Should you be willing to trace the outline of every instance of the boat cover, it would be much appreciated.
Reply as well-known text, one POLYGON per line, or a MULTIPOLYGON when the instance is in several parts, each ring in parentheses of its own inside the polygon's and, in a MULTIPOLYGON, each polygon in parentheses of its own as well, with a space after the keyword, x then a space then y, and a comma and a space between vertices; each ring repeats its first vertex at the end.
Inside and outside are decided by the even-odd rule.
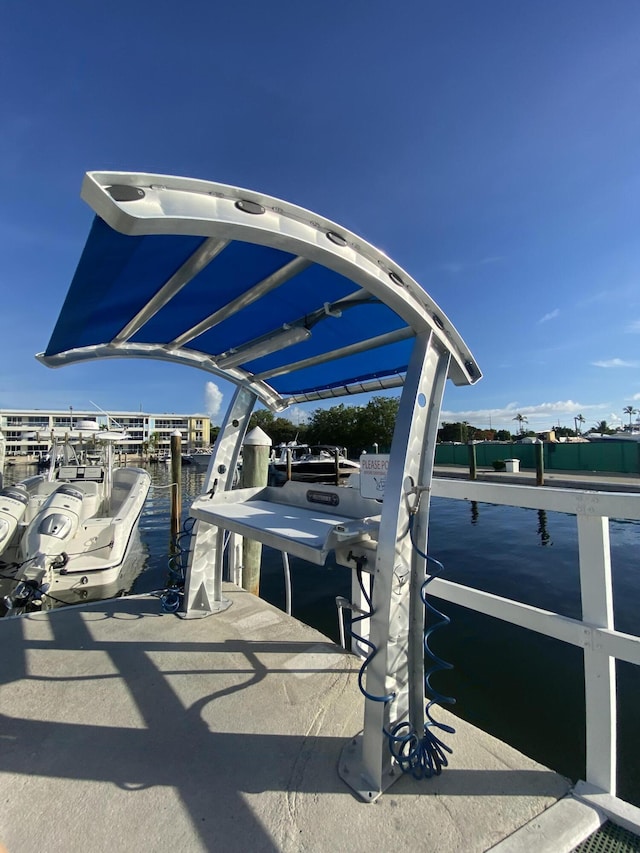
POLYGON ((415 336, 431 328, 443 347, 451 352, 450 376, 456 384, 473 384, 482 374, 452 323, 417 282, 383 253, 345 229, 309 211, 253 191, 192 179, 134 173, 90 173, 86 174, 81 194, 97 214, 48 347, 38 358, 49 367, 104 357, 148 357, 193 365, 241 386, 245 385, 274 411, 292 403, 402 386, 415 336))

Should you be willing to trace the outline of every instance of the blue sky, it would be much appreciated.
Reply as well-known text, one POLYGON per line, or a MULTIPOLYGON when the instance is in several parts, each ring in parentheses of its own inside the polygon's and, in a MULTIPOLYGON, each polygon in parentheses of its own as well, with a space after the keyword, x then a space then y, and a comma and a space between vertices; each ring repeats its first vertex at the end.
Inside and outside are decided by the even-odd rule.
MULTIPOLYGON (((424 286, 458 327, 485 375, 474 388, 447 387, 442 418, 515 429, 518 411, 540 430, 584 414, 587 428, 600 420, 628 422, 623 407, 640 405, 640 4, 635 0, 488 0, 299 2, 137 2, 32 4, 5 0, 0 11, 0 80, 2 99, 0 226, 0 407, 87 408, 91 399, 103 408, 187 412, 216 408, 206 398, 208 375, 191 369, 142 361, 101 362, 49 371, 33 355, 45 349, 86 238, 93 213, 78 197, 85 170, 149 171, 208 179, 263 191, 320 212, 380 247, 424 286)), ((232 388, 218 382, 224 408, 232 388)))

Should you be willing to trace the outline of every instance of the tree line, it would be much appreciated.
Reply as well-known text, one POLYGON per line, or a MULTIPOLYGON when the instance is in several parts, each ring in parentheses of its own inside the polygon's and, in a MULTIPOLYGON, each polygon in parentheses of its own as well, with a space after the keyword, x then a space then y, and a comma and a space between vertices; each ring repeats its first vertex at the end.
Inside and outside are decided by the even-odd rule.
MULTIPOLYGON (((358 456, 364 449, 368 452, 389 452, 399 405, 399 397, 373 397, 365 406, 350 406, 342 404, 326 409, 316 409, 304 423, 295 424, 286 417, 275 415, 267 409, 254 410, 249 423, 249 430, 260 426, 271 439, 274 446, 295 441, 312 445, 325 444, 345 447, 352 456, 358 456)), ((518 425, 518 431, 515 435, 506 429, 481 429, 467 422, 443 422, 438 434, 438 442, 462 442, 486 440, 508 441, 525 436, 536 436, 534 431, 524 429, 529 419, 518 412, 513 419, 518 425)), ((558 437, 581 435, 585 419, 581 414, 574 417, 574 428, 559 426, 552 427, 558 437)), ((601 421, 592 427, 591 432, 613 432, 605 421, 601 421)), ((220 427, 211 427, 211 443, 215 441, 220 427)), ((624 411, 630 418, 639 411, 628 406, 624 411)))
POLYGON ((326 409, 318 409, 313 412, 305 423, 296 424, 284 417, 275 415, 267 409, 256 410, 252 415, 249 424, 249 430, 259 426, 271 439, 274 445, 296 441, 312 445, 325 444, 345 447, 351 456, 357 456, 364 450, 371 452, 377 446, 379 452, 389 452, 399 405, 399 398, 373 397, 365 406, 349 406, 342 404, 326 409))

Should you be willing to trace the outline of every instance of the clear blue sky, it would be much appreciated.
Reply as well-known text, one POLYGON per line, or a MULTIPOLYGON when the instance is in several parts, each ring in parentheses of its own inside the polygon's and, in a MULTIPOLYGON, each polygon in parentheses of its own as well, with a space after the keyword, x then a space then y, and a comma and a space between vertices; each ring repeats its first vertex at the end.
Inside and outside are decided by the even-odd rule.
MULTIPOLYGON (((197 177, 257 189, 322 213, 382 248, 426 288, 458 327, 485 374, 474 388, 447 387, 442 418, 516 429, 516 411, 540 429, 584 415, 587 428, 600 419, 629 421, 622 408, 640 403, 640 4, 635 0, 439 0, 306 2, 249 0, 235 3, 62 0, 56 4, 4 0, 0 12, 0 89, 2 93, 0 225, 0 407, 85 408, 92 399, 105 409, 204 411, 207 375, 191 369, 142 361, 102 362, 50 371, 33 357, 46 347, 88 232, 92 214, 78 194, 86 170, 148 171, 197 177)), ((232 389, 219 382, 225 406, 232 389)))

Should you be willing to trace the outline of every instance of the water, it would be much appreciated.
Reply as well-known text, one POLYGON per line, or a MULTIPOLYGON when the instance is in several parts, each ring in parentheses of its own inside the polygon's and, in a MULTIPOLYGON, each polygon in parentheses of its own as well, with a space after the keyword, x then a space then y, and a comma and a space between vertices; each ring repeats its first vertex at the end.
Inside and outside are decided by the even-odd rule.
MULTIPOLYGON (((456 667, 434 679, 435 687, 458 700, 453 712, 571 779, 585 778, 584 687, 580 649, 444 602, 442 607, 451 618, 451 625, 433 635, 433 649, 456 667)), ((429 552, 444 564, 447 579, 575 618, 581 617, 576 518, 570 515, 441 499, 432 500, 429 552)), ((148 466, 153 482, 140 522, 142 549, 139 569, 128 591, 134 594, 161 589, 166 583, 169 545, 170 471, 167 465, 148 466)), ((321 568, 290 557, 293 615, 338 641, 335 597, 351 595, 351 570, 332 564, 321 568)), ((611 521, 613 591, 616 629, 637 635, 640 606, 640 522, 611 521)), ((640 670, 635 666, 618 662, 618 730, 619 796, 640 806, 640 732, 636 723, 640 701, 640 670)), ((284 580, 280 553, 264 548, 260 596, 284 610, 284 580)), ((183 519, 191 502, 201 491, 204 472, 185 466, 182 477, 183 519)), ((7 480, 15 479, 18 466, 9 469, 7 480)))

